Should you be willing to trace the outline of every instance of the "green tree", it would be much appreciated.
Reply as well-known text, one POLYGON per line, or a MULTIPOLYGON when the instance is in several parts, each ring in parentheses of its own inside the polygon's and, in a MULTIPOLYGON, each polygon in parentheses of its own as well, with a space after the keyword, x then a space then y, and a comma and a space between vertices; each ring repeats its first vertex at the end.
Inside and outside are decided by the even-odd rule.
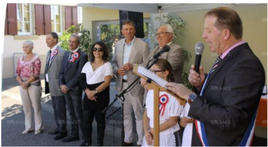
POLYGON ((85 29, 83 29, 83 26, 75 27, 77 26, 73 25, 71 27, 64 31, 60 37, 59 38, 60 46, 66 50, 70 51, 69 46, 69 42, 68 44, 70 36, 75 33, 77 34, 81 34, 80 37, 80 46, 84 52, 88 53, 90 48, 90 46, 92 42, 91 38, 90 37, 90 31, 85 29))

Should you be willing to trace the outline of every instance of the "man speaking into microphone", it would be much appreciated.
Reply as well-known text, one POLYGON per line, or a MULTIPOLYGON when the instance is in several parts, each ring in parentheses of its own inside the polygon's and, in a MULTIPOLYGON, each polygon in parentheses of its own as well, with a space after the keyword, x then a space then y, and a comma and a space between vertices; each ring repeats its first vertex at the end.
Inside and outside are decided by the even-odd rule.
POLYGON ((205 14, 203 37, 208 44, 210 51, 218 54, 219 55, 206 77, 202 65, 199 69, 199 73, 194 70, 194 66, 191 67, 190 73, 188 78, 190 83, 197 89, 196 94, 181 84, 169 83, 166 86, 167 89, 173 92, 180 97, 188 101, 190 105, 188 116, 194 119, 194 123, 192 135, 182 137, 192 137, 191 144, 193 146, 249 146, 253 143, 256 114, 263 87, 265 82, 265 74, 264 69, 261 63, 249 46, 242 38, 243 34, 242 23, 241 19, 235 10, 225 7, 220 7, 211 10, 205 14))

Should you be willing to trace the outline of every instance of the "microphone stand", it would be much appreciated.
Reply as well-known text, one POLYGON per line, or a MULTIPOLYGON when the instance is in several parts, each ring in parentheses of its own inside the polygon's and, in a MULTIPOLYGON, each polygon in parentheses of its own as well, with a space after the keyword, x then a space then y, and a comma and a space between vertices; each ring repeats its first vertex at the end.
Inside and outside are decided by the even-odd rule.
MULTIPOLYGON (((120 107, 116 110, 106 117, 106 119, 107 119, 115 113, 121 109, 121 119, 122 123, 121 130, 121 138, 122 136, 121 141, 123 146, 124 142, 124 103, 125 99, 124 94, 129 91, 137 84, 140 79, 140 77, 139 77, 133 81, 128 87, 118 94, 115 95, 115 98, 112 103, 110 103, 107 107, 102 110, 102 114, 103 113, 108 109, 118 100, 120 100, 121 104, 121 107, 120 107)), ((158 57, 154 58, 151 59, 147 64, 146 69, 150 69, 158 60, 159 55, 158 57), (150 65, 149 63, 153 60, 153 61, 150 65)))

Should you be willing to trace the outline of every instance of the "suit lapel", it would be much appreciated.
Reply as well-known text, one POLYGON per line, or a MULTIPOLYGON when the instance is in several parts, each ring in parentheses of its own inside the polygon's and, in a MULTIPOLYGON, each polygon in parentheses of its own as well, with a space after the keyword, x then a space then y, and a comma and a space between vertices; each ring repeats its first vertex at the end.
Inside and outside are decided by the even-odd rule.
POLYGON ((124 56, 124 46, 125 38, 122 43, 123 44, 119 44, 119 46, 118 50, 119 48, 118 53, 119 56, 117 57, 120 57, 121 60, 120 61, 121 66, 119 65, 120 68, 123 64, 124 56))
MULTIPOLYGON (((71 62, 68 60, 69 58, 69 56, 68 56, 67 61, 68 65, 67 63, 67 67, 66 71, 69 70, 72 65, 79 60, 81 56, 81 52, 80 47, 77 52, 79 53, 79 57, 73 62, 71 62)), ((70 53, 71 55, 71 52, 70 53)))
MULTIPOLYGON (((57 48, 56 48, 58 51, 56 55, 51 58, 49 66, 49 68, 56 57, 57 57, 60 51, 60 49, 58 45, 57 44, 57 48)), ((53 54, 53 52, 50 53, 53 54)))
POLYGON ((227 62, 228 62, 237 54, 243 49, 245 49, 245 47, 248 47, 249 48, 247 43, 243 44, 235 48, 228 53, 225 57, 219 64, 218 66, 210 76, 208 80, 205 88, 206 88, 213 79, 215 76, 227 62))
POLYGON ((135 58, 136 52, 136 47, 137 45, 136 40, 138 38, 135 38, 135 41, 134 39, 133 44, 129 58, 128 63, 132 63, 134 56, 135 58))
POLYGON ((232 56, 231 55, 227 55, 219 64, 217 68, 216 67, 212 74, 210 74, 210 76, 206 84, 206 87, 204 88, 206 88, 215 76, 221 69, 224 65, 232 59, 232 56))

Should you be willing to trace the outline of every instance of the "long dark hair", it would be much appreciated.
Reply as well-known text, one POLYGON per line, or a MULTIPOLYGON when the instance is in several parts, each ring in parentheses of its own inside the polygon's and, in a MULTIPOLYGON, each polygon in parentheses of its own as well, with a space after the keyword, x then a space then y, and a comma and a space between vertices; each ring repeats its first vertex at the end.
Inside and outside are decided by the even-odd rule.
POLYGON ((97 41, 99 42, 96 42, 92 45, 90 53, 91 62, 92 62, 96 59, 95 58, 93 54, 93 49, 95 45, 97 45, 101 46, 102 50, 103 48, 103 53, 102 60, 105 62, 107 62, 109 57, 109 54, 108 49, 105 43, 101 41, 97 41))
POLYGON ((159 60, 154 64, 157 65, 161 70, 168 71, 169 73, 167 77, 167 81, 170 82, 175 82, 175 79, 173 74, 173 70, 171 65, 167 60, 163 59, 159 58, 161 59, 157 59, 159 60))

